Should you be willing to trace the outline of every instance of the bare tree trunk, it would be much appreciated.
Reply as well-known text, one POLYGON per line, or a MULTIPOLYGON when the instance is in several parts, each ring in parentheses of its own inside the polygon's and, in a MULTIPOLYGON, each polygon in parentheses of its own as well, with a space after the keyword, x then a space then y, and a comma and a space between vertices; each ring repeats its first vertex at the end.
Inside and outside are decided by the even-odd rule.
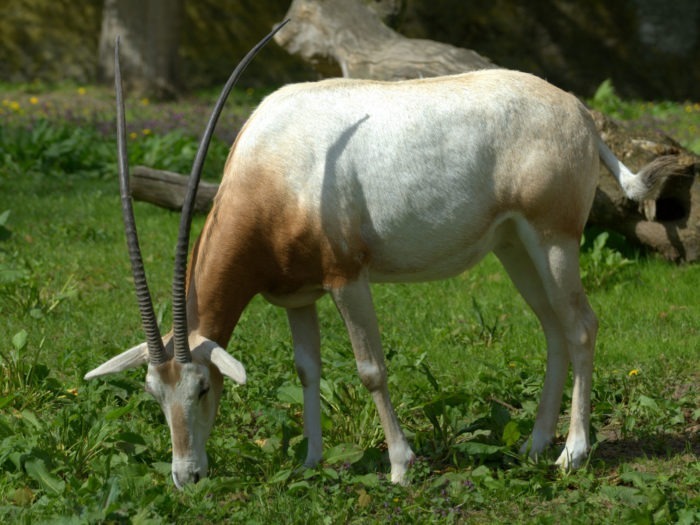
POLYGON ((114 78, 113 57, 115 36, 120 36, 121 65, 124 81, 131 93, 158 98, 172 98, 178 91, 177 71, 176 67, 180 28, 183 14, 183 0, 104 0, 103 16, 99 47, 99 62, 100 76, 103 81, 108 81, 114 78))
MULTIPOLYGON (((172 172, 154 169, 142 166, 136 166, 131 170, 130 179, 131 193, 134 199, 148 202, 168 209, 181 210, 187 190, 189 177, 172 172)), ((206 213, 210 209, 218 188, 218 184, 200 181, 194 207, 196 213, 206 213)))
POLYGON ((297 54, 323 74, 337 76, 339 72, 346 77, 388 80, 435 76, 495 67, 488 59, 473 51, 430 40, 406 38, 383 24, 376 13, 363 3, 356 0, 293 0, 286 16, 292 21, 275 36, 275 41, 292 54, 297 54))

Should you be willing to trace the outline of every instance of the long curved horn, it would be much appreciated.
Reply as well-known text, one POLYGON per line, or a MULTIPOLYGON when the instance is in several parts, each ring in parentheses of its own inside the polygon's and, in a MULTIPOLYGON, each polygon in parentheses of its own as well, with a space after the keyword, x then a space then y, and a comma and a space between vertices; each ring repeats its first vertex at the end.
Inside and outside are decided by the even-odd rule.
POLYGON ((149 355, 149 362, 154 365, 158 365, 168 360, 157 323, 148 286, 136 229, 130 190, 128 161, 127 156, 124 106, 119 58, 119 36, 115 40, 115 64, 114 68, 117 114, 117 135, 120 190, 123 217, 131 266, 142 323, 146 336, 149 355))
POLYGON ((230 92, 247 66, 258 52, 289 20, 286 20, 277 26, 253 48, 247 54, 241 61, 232 73, 224 87, 215 105, 203 135, 193 164, 186 195, 183 204, 175 256, 173 286, 173 331, 175 359, 181 363, 190 362, 192 358, 189 346, 186 306, 186 278, 187 256, 194 203, 203 165, 214 130, 224 104, 230 92))

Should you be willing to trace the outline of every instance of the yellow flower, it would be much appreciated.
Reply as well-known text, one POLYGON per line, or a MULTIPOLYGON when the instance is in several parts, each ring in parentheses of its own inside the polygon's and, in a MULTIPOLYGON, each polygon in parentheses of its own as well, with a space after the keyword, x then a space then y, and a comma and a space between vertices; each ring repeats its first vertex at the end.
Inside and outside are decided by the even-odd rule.
POLYGON ((31 98, 30 96, 29 103, 33 105, 34 105, 38 104, 39 100, 37 97, 33 96, 31 98))
POLYGON ((68 390, 67 388, 67 393, 72 394, 70 395, 77 396, 78 394, 78 389, 76 388, 69 388, 68 390))
POLYGON ((142 134, 145 135, 150 135, 151 133, 151 129, 147 128, 146 128, 142 130, 142 134))
POLYGON ((631 377, 636 376, 639 374, 639 370, 637 369, 633 369, 629 371, 628 376, 631 377))
POLYGON ((129 135, 129 136, 131 139, 135 139, 139 136, 138 135, 136 132, 131 132, 129 135))
POLYGON ((141 105, 147 106, 148 104, 149 106, 150 101, 149 99, 144 97, 140 101, 141 105))
POLYGON ((86 93, 86 88, 82 87, 80 87, 77 89, 77 93, 81 96, 85 95, 86 93))

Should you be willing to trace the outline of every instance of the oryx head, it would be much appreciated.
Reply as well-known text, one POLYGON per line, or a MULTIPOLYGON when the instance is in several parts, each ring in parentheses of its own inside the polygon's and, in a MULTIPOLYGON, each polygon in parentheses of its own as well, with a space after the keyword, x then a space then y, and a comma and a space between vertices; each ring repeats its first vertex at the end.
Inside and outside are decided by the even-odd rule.
POLYGON ((117 105, 117 124, 120 189, 124 222, 133 275, 146 341, 114 357, 85 375, 86 380, 147 364, 146 389, 160 404, 171 432, 173 458, 172 475, 175 485, 180 488, 187 483, 196 482, 207 474, 208 465, 205 445, 212 428, 223 388, 223 376, 229 377, 240 384, 245 383, 246 375, 243 366, 216 343, 188 329, 186 303, 186 270, 190 228, 196 192, 208 146, 225 99, 245 68, 259 50, 268 42, 283 23, 278 26, 249 52, 238 65, 227 82, 215 106, 201 141, 192 169, 187 194, 184 200, 176 250, 173 284, 173 330, 163 338, 158 327, 146 278, 136 230, 130 193, 125 131, 125 121, 119 62, 119 40, 115 41, 115 82, 117 105))

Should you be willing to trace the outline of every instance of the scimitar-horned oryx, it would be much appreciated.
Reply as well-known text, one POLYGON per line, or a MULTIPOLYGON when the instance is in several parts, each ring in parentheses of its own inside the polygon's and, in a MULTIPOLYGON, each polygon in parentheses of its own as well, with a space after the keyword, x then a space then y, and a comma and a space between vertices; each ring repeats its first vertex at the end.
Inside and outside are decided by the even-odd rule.
POLYGON ((160 404, 170 428, 173 454, 172 473, 176 487, 198 480, 207 474, 206 442, 213 425, 226 376, 241 384, 247 381, 243 365, 225 350, 243 310, 256 293, 287 311, 304 402, 304 433, 308 439, 307 466, 316 465, 322 458, 320 392, 320 338, 315 302, 326 293, 332 297, 347 327, 361 381, 373 395, 387 442, 393 482, 403 483, 414 456, 391 405, 379 329, 370 291, 370 282, 410 282, 442 279, 459 274, 493 251, 541 323, 547 343, 546 376, 532 435, 523 446, 523 452, 537 457, 553 440, 569 363, 574 373, 568 437, 557 463, 564 468, 580 466, 589 452, 589 425, 592 370, 597 321, 584 292, 579 273, 579 242, 595 194, 600 158, 631 200, 651 199, 657 194, 671 163, 660 157, 635 175, 619 161, 600 139, 587 109, 577 98, 534 76, 507 70, 485 70, 461 75, 394 82, 336 79, 285 86, 266 98, 249 118, 232 146, 215 201, 192 253, 188 272, 187 253, 193 200, 208 142, 231 81, 216 106, 195 161, 177 245, 173 291, 173 330, 162 338, 158 330, 140 256, 129 195, 120 81, 117 63, 121 189, 130 254, 147 341, 115 357, 85 375, 88 379, 147 364, 146 388, 160 404))

